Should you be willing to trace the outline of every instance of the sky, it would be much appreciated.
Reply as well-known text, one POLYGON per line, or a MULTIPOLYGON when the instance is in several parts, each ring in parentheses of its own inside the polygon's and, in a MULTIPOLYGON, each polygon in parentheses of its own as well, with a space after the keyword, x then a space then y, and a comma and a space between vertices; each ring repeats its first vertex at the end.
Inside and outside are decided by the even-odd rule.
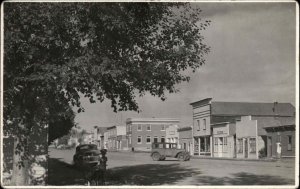
POLYGON ((82 104, 85 108, 85 112, 76 115, 75 121, 81 127, 89 131, 96 125, 102 127, 117 125, 125 125, 126 118, 133 117, 137 117, 176 118, 180 120, 180 127, 190 126, 192 123, 192 108, 190 103, 196 101, 206 98, 212 98, 216 101, 243 102, 285 102, 292 103, 295 107, 296 89, 296 22, 295 3, 226 3, 193 3, 193 6, 199 6, 202 10, 201 18, 211 20, 211 25, 202 34, 205 38, 205 43, 211 47, 211 51, 206 57, 206 63, 198 70, 194 73, 189 73, 191 79, 189 83, 182 83, 176 86, 180 89, 180 92, 175 94, 166 94, 167 98, 164 102, 159 99, 148 94, 141 98, 137 98, 138 103, 142 112, 138 113, 134 112, 126 112, 114 113, 110 105, 110 101, 107 100, 102 103, 90 104, 87 99, 82 99, 82 104))

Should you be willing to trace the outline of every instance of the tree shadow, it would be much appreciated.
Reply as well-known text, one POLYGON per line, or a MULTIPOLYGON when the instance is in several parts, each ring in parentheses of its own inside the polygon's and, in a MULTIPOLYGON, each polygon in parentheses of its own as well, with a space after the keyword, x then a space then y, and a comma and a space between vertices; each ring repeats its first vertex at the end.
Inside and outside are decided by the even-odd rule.
POLYGON ((48 180, 47 184, 50 185, 84 185, 85 183, 84 177, 84 173, 78 169, 75 168, 74 165, 69 164, 59 160, 60 158, 49 158, 48 167, 48 180))
POLYGON ((191 168, 184 168, 178 164, 143 164, 145 165, 140 165, 121 167, 114 168, 109 170, 106 177, 107 181, 106 180, 107 185, 162 185, 166 184, 167 185, 174 184, 180 180, 184 179, 188 177, 191 177, 196 174, 200 174, 201 172, 191 168))
POLYGON ((232 174, 232 177, 220 177, 206 176, 202 176, 196 177, 192 184, 203 185, 291 185, 295 184, 295 180, 283 178, 279 176, 265 175, 258 175, 250 173, 243 172, 239 172, 241 173, 232 174))

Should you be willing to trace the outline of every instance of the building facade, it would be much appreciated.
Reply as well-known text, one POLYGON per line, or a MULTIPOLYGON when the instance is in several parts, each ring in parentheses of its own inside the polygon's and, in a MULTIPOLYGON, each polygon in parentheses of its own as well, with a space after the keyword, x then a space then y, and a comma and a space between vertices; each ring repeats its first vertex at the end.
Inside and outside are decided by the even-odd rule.
POLYGON ((126 130, 127 142, 127 146, 129 150, 144 151, 150 151, 151 149, 151 144, 154 142, 166 142, 166 130, 169 126, 174 125, 178 125, 179 121, 180 120, 169 118, 128 118, 126 121, 126 130))
POLYGON ((108 150, 122 150, 127 149, 126 142, 126 126, 112 126, 107 128, 108 138, 108 150))
POLYGON ((277 158, 286 157, 295 157, 295 146, 296 148, 295 139, 295 119, 291 118, 274 118, 274 123, 264 127, 266 131, 267 135, 267 157, 277 158))
POLYGON ((235 156, 235 136, 236 132, 235 125, 234 123, 225 122, 221 122, 219 123, 211 124, 212 133, 213 147, 212 157, 219 157, 234 158, 235 156))
POLYGON ((228 157, 235 157, 235 153, 237 158, 257 158, 266 152, 265 146, 266 144, 266 133, 263 128, 266 124, 270 124, 266 121, 270 118, 279 117, 295 117, 295 108, 289 103, 265 103, 243 102, 217 102, 212 100, 212 98, 207 98, 190 104, 193 108, 193 137, 194 155, 217 157, 223 156, 228 157), (228 147, 229 145, 233 145, 230 150, 234 152, 228 152, 228 147), (225 155, 224 150, 227 151, 227 155, 225 155), (242 116, 246 116, 242 120, 242 116))
POLYGON ((98 148, 99 149, 103 149, 105 146, 104 138, 104 134, 107 130, 107 127, 104 127, 94 126, 94 131, 93 129, 94 138, 93 136, 94 142, 94 144, 96 144, 98 148))
POLYGON ((166 142, 172 143, 176 143, 179 144, 179 139, 178 126, 176 125, 170 125, 170 126, 166 128, 166 142))
POLYGON ((181 149, 184 149, 190 153, 190 155, 193 155, 193 142, 192 131, 192 127, 190 126, 191 127, 186 127, 178 128, 179 141, 179 145, 181 149))

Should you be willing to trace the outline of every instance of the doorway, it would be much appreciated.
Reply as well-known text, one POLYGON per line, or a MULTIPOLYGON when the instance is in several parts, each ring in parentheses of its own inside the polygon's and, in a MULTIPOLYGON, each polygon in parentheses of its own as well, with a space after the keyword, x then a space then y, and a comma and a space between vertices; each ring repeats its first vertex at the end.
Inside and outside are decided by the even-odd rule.
POLYGON ((245 158, 248 158, 248 140, 249 139, 245 138, 245 142, 244 147, 245 148, 244 155, 245 158))
POLYGON ((272 157, 272 137, 270 136, 268 136, 268 140, 267 143, 268 147, 267 152, 268 157, 272 157))
POLYGON ((223 137, 219 137, 218 140, 218 157, 222 157, 223 153, 223 137))

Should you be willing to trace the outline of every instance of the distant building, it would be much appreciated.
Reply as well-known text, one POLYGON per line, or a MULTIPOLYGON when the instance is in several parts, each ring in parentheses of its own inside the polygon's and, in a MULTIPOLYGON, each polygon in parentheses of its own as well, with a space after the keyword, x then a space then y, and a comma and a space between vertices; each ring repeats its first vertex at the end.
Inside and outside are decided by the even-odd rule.
POLYGON ((191 127, 186 127, 178 128, 179 144, 181 149, 185 149, 186 151, 190 152, 190 155, 193 155, 193 142, 192 131, 192 127, 190 126, 191 127))
POLYGON ((105 148, 104 134, 107 130, 107 127, 104 127, 94 126, 93 135, 94 135, 93 140, 94 140, 93 143, 97 145, 98 149, 102 149, 105 148))
POLYGON ((126 136, 126 126, 112 126, 107 128, 108 138, 108 149, 111 150, 123 150, 127 149, 126 136))
POLYGON ((147 151, 151 150, 151 143, 154 142, 166 142, 166 130, 169 126, 174 125, 178 125, 179 121, 178 119, 166 118, 128 118, 126 121, 126 125, 127 145, 130 150, 147 151))
POLYGON ((86 132, 88 133, 83 133, 82 140, 81 144, 93 144, 93 133, 91 132, 86 132))
POLYGON ((262 121, 269 118, 282 117, 295 117, 295 108, 289 103, 265 103, 243 102, 217 102, 212 100, 212 98, 209 98, 191 103, 193 110, 193 133, 194 155, 217 157, 232 157, 231 153, 236 151, 236 158, 258 158, 258 151, 262 152, 261 147, 266 146, 267 138, 266 133, 263 128, 262 121))
POLYGON ((178 131, 178 126, 176 125, 170 125, 170 126, 166 128, 166 142, 175 143, 177 143, 178 145, 179 141, 179 135, 177 129, 178 131))
POLYGON ((285 157, 295 157, 296 144, 295 143, 295 118, 285 117, 286 118, 280 117, 282 118, 273 118, 273 122, 263 127, 266 131, 267 135, 268 146, 267 147, 267 156, 270 157, 278 157, 276 158, 285 157))

